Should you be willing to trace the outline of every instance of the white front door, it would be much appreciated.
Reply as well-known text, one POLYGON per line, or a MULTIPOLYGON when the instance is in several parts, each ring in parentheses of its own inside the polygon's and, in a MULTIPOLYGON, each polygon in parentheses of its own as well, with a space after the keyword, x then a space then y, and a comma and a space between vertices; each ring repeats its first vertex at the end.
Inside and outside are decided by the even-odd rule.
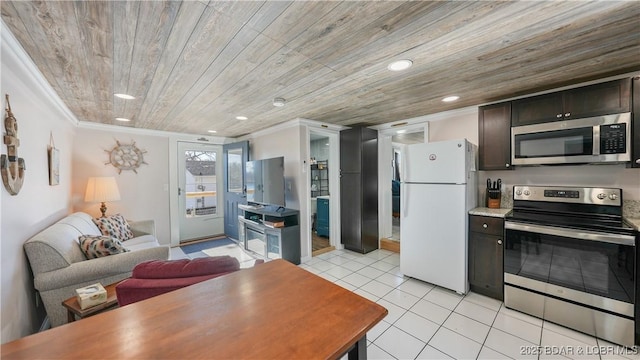
POLYGON ((222 163, 221 159, 222 147, 218 145, 184 142, 178 142, 178 169, 180 229, 179 234, 180 242, 199 239, 224 234, 224 219, 222 192, 222 163))

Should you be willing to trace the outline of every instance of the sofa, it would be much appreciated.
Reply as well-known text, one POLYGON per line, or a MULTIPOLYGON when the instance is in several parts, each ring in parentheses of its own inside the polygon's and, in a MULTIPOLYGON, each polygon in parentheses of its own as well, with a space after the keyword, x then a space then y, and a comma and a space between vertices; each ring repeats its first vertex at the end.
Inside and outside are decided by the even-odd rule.
POLYGON ((155 224, 153 220, 134 222, 127 222, 134 237, 121 243, 129 251, 89 260, 80 247, 79 237, 83 235, 98 236, 103 235, 90 215, 79 211, 67 216, 38 233, 25 242, 24 249, 33 272, 35 289, 39 292, 52 327, 65 324, 67 319, 66 311, 61 303, 68 298, 76 295, 74 290, 95 283, 106 285, 118 282, 130 276, 133 268, 139 263, 149 260, 168 260, 170 247, 159 244, 155 236, 155 224))
POLYGON ((240 270, 240 262, 234 257, 228 256, 204 257, 203 258, 171 260, 164 261, 158 260, 146 261, 134 267, 131 277, 120 282, 116 287, 116 294, 119 306, 123 306, 143 300, 207 280, 240 270))

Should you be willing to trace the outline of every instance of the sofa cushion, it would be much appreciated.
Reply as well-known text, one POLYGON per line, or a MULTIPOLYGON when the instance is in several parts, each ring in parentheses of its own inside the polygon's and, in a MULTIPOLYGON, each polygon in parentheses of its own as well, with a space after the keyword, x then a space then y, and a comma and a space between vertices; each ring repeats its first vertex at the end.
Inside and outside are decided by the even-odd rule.
POLYGON ((116 285, 116 294, 119 306, 123 306, 159 295, 214 278, 230 273, 231 272, 224 272, 215 274, 178 278, 156 279, 142 279, 132 278, 126 279, 116 285))
POLYGON ((132 278, 145 279, 179 278, 194 277, 220 273, 224 273, 236 271, 240 269, 239 261, 235 257, 227 256, 217 256, 202 258, 190 259, 170 260, 166 261, 156 260, 149 261, 138 264, 132 271, 132 278))
POLYGON ((83 252, 88 259, 92 259, 131 251, 126 249, 119 240, 106 236, 83 235, 79 237, 80 247, 83 252))
POLYGON ((97 226, 103 235, 111 237, 121 241, 125 241, 133 238, 133 234, 130 226, 126 220, 123 216, 119 214, 115 214, 107 217, 96 218, 92 220, 97 226))

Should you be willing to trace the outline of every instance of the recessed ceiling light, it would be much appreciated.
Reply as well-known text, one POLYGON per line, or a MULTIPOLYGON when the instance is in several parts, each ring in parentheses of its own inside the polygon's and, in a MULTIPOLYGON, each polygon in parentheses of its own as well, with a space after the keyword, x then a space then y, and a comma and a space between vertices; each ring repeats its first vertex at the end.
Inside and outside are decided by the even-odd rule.
POLYGON ((126 99, 128 100, 135 99, 135 97, 131 95, 119 93, 117 93, 113 95, 119 98, 126 99))
POLYGON ((215 130, 208 130, 209 133, 217 133, 217 131, 215 130))
POLYGON ((395 71, 400 71, 405 70, 411 67, 413 63, 412 61, 407 59, 403 59, 403 60, 394 61, 387 66, 388 70, 395 71))
POLYGON ((285 105, 286 101, 284 98, 280 98, 278 97, 273 99, 273 106, 279 107, 283 107, 285 105))
POLYGON ((443 98, 442 101, 445 102, 451 102, 455 101, 459 99, 459 96, 450 96, 443 98))
POLYGON ((244 116, 236 116, 236 119, 239 120, 248 120, 248 117, 244 116))
POLYGON ((128 122, 131 120, 126 118, 117 117, 116 119, 115 117, 115 120, 124 122, 128 122))

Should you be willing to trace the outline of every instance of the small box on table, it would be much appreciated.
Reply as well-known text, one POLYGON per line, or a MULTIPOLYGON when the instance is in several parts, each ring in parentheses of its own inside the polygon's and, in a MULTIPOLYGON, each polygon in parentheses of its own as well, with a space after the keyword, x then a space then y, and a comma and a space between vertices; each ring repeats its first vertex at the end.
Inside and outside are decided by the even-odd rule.
POLYGON ((94 306, 107 302, 107 293, 104 287, 100 283, 96 283, 82 288, 76 289, 77 297, 78 302, 82 310, 94 306))

